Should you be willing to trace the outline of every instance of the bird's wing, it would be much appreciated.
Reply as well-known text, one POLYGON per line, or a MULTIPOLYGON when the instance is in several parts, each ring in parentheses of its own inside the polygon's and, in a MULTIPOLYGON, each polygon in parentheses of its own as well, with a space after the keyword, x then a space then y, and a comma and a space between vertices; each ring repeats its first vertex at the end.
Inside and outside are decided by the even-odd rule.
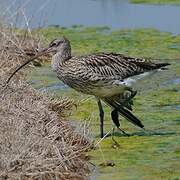
POLYGON ((121 54, 104 53, 100 53, 100 54, 91 55, 82 57, 84 60, 84 62, 88 68, 90 68, 98 77, 98 75, 101 77, 112 77, 112 76, 117 79, 122 80, 129 77, 136 75, 142 74, 142 73, 156 69, 157 69, 161 68, 170 64, 166 63, 154 63, 145 59, 141 58, 134 58, 125 56, 121 54))
POLYGON ((112 98, 111 97, 107 97, 102 100, 110 106, 117 110, 122 116, 132 123, 141 128, 145 127, 144 126, 141 121, 128 110, 129 109, 124 108, 124 106, 120 103, 119 103, 112 98))

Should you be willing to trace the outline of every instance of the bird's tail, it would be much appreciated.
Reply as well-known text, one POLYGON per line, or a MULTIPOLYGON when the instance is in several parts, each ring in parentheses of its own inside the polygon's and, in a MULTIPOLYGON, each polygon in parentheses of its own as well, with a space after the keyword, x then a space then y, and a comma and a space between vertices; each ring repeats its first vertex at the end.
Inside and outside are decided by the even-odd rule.
POLYGON ((171 64, 167 63, 156 63, 156 68, 159 69, 159 68, 166 69, 165 67, 171 64))
POLYGON ((129 111, 125 108, 118 102, 114 100, 114 99, 110 97, 107 97, 102 100, 110 106, 117 110, 122 116, 132 123, 141 128, 145 127, 144 126, 138 118, 136 117, 129 111))
POLYGON ((168 69, 165 67, 171 64, 167 63, 153 63, 148 61, 146 62, 136 61, 138 62, 134 62, 136 65, 148 71, 158 69, 163 69, 161 70, 168 69))

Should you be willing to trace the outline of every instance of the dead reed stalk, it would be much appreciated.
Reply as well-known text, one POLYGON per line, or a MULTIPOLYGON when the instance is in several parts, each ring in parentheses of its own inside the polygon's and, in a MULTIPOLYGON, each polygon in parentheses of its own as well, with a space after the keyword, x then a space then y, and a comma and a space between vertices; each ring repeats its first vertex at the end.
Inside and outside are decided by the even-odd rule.
POLYGON ((21 35, 17 35, 15 30, 1 26, 0 41, 0 122, 0 179, 42 179, 46 180, 51 179, 87 179, 88 165, 83 157, 83 153, 90 147, 89 139, 78 132, 75 126, 70 125, 69 121, 65 120, 65 113, 73 107, 73 101, 66 99, 54 100, 35 90, 24 81, 24 71, 20 71, 13 79, 7 87, 4 87, 4 83, 9 75, 16 67, 24 62, 27 57, 31 55, 27 53, 27 50, 34 51, 41 48, 42 44, 40 41, 28 36, 28 34, 21 35))

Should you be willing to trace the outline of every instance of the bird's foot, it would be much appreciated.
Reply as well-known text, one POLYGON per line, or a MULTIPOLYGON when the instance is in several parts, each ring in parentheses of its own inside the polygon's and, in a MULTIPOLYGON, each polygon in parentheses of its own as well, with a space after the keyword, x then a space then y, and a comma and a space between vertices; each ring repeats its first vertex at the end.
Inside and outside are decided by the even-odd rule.
POLYGON ((115 128, 113 128, 111 136, 113 142, 114 142, 112 146, 112 148, 117 149, 121 148, 120 147, 119 143, 115 140, 114 135, 115 128))
POLYGON ((113 140, 112 148, 117 149, 121 148, 120 147, 120 145, 114 138, 114 136, 112 136, 112 142, 113 140))
MULTIPOLYGON (((111 146, 115 149, 119 149, 120 148, 120 144, 115 140, 114 136, 114 132, 115 128, 113 128, 112 135, 112 141, 115 143, 111 146)), ((118 127, 117 129, 122 132, 122 133, 128 137, 131 135, 125 132, 125 131, 118 127)))

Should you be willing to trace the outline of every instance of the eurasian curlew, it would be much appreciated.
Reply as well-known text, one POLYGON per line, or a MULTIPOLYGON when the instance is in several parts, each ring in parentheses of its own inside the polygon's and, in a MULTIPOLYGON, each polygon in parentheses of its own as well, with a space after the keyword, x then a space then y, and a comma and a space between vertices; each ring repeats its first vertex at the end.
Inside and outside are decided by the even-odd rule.
POLYGON ((77 57, 71 56, 71 48, 69 40, 64 37, 62 37, 52 41, 47 49, 45 49, 37 54, 38 55, 29 60, 15 71, 8 80, 8 82, 17 71, 30 62, 36 58, 46 53, 52 53, 52 68, 56 73, 58 78, 70 87, 78 91, 86 94, 93 95, 96 97, 99 110, 100 122, 100 137, 102 138, 104 134, 103 129, 104 113, 102 105, 101 100, 105 102, 108 105, 112 107, 111 117, 115 125, 124 133, 126 133, 120 129, 119 117, 119 113, 132 123, 141 128, 144 127, 140 120, 131 113, 132 110, 133 98, 136 94, 136 90, 133 89, 133 84, 137 81, 142 77, 146 75, 151 71, 155 71, 161 69, 163 70, 165 66, 170 65, 167 63, 155 63, 142 58, 134 58, 125 56, 121 54, 107 53, 102 53, 77 57))

